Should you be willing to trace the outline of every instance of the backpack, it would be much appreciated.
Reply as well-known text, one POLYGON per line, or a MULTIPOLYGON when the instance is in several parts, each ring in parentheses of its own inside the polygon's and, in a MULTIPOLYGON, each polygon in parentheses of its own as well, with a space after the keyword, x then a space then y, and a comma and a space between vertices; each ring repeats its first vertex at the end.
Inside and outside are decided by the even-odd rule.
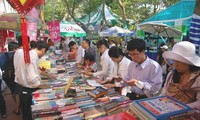
POLYGON ((11 58, 9 57, 9 53, 7 52, 5 53, 4 53, 6 58, 5 69, 4 68, 2 76, 4 80, 5 81, 14 82, 15 76, 14 66, 13 62, 14 58, 14 56, 13 54, 11 58))

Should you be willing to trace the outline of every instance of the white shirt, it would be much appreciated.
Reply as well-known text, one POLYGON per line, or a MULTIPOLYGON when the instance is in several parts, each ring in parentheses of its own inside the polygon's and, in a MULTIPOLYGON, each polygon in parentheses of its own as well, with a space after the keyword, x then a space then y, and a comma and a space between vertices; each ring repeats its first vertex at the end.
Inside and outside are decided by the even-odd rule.
POLYGON ((114 67, 114 63, 113 62, 109 56, 108 53, 109 49, 107 49, 102 55, 100 59, 101 60, 100 65, 102 66, 102 70, 95 73, 93 73, 94 78, 95 77, 99 76, 101 78, 99 79, 107 78, 112 72, 114 67))
POLYGON ((76 61, 77 63, 81 63, 83 61, 81 61, 84 56, 85 53, 83 48, 80 46, 79 46, 77 51, 76 54, 76 61))
MULTIPOLYGON (((116 76, 120 76, 123 80, 126 75, 128 71, 129 64, 131 63, 131 60, 130 60, 124 56, 122 60, 118 63, 114 62, 114 69, 112 74, 116 76)), ((122 88, 121 94, 124 95, 125 95, 129 92, 130 92, 131 87, 130 86, 126 86, 122 88)), ((120 82, 115 82, 116 87, 121 87, 121 86, 120 82)))
POLYGON ((129 58, 123 57, 123 59, 118 63, 114 62, 114 69, 112 74, 116 76, 121 76, 119 77, 124 78, 126 76, 128 69, 128 67, 131 62, 131 60, 127 59, 129 58))
POLYGON ((15 82, 16 82, 21 85, 25 87, 32 88, 36 88, 41 84, 41 80, 39 70, 39 58, 35 50, 32 50, 28 53, 30 53, 30 64, 25 64, 24 60, 23 51, 24 50, 21 50, 15 53, 18 53, 14 55, 14 59, 15 73, 15 82))

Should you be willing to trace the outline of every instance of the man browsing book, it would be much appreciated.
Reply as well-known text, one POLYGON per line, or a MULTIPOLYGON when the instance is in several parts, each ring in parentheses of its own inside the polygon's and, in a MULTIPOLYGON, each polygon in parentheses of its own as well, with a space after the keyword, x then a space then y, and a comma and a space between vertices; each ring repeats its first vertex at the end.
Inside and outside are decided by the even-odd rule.
POLYGON ((131 86, 131 93, 128 93, 127 96, 132 100, 140 99, 142 98, 151 97, 155 95, 160 90, 162 83, 162 70, 159 64, 155 61, 149 58, 145 53, 145 43, 144 41, 140 39, 135 38, 128 42, 127 48, 128 52, 132 59, 132 61, 129 65, 127 74, 121 83, 122 85, 127 86, 131 86))
POLYGON ((29 52, 30 56, 30 63, 28 64, 27 65, 24 61, 24 55, 23 57, 24 52, 23 49, 17 50, 14 56, 15 77, 15 81, 19 86, 19 94, 21 106, 22 116, 22 120, 32 120, 31 108, 32 100, 32 92, 33 92, 39 88, 47 88, 51 86, 46 85, 41 83, 41 79, 39 71, 39 59, 45 54, 48 49, 48 48, 47 44, 43 41, 39 41, 36 43, 36 47, 29 52))

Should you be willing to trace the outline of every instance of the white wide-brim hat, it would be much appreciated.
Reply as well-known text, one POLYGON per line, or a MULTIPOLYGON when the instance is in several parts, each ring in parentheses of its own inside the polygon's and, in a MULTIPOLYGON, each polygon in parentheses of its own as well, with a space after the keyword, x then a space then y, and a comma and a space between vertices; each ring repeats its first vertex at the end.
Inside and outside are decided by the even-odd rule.
POLYGON ((200 67, 200 57, 195 53, 196 47, 195 49, 195 45, 190 42, 186 41, 181 41, 183 42, 179 42, 174 45, 172 49, 172 51, 168 51, 164 52, 162 56, 163 56, 164 59, 171 59, 179 61, 187 64, 196 66, 200 67))

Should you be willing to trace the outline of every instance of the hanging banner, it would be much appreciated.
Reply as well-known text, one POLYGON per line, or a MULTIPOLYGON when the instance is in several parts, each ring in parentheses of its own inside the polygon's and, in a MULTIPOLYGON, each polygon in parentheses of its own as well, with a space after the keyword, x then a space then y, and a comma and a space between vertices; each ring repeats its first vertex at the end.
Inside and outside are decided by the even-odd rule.
POLYGON ((35 41, 37 36, 37 22, 39 18, 39 14, 38 10, 34 7, 33 7, 30 12, 26 15, 27 25, 27 32, 31 42, 32 40, 35 41))
POLYGON ((51 40, 55 42, 60 40, 60 25, 59 21, 54 20, 49 22, 48 23, 49 34, 51 39, 51 40))

